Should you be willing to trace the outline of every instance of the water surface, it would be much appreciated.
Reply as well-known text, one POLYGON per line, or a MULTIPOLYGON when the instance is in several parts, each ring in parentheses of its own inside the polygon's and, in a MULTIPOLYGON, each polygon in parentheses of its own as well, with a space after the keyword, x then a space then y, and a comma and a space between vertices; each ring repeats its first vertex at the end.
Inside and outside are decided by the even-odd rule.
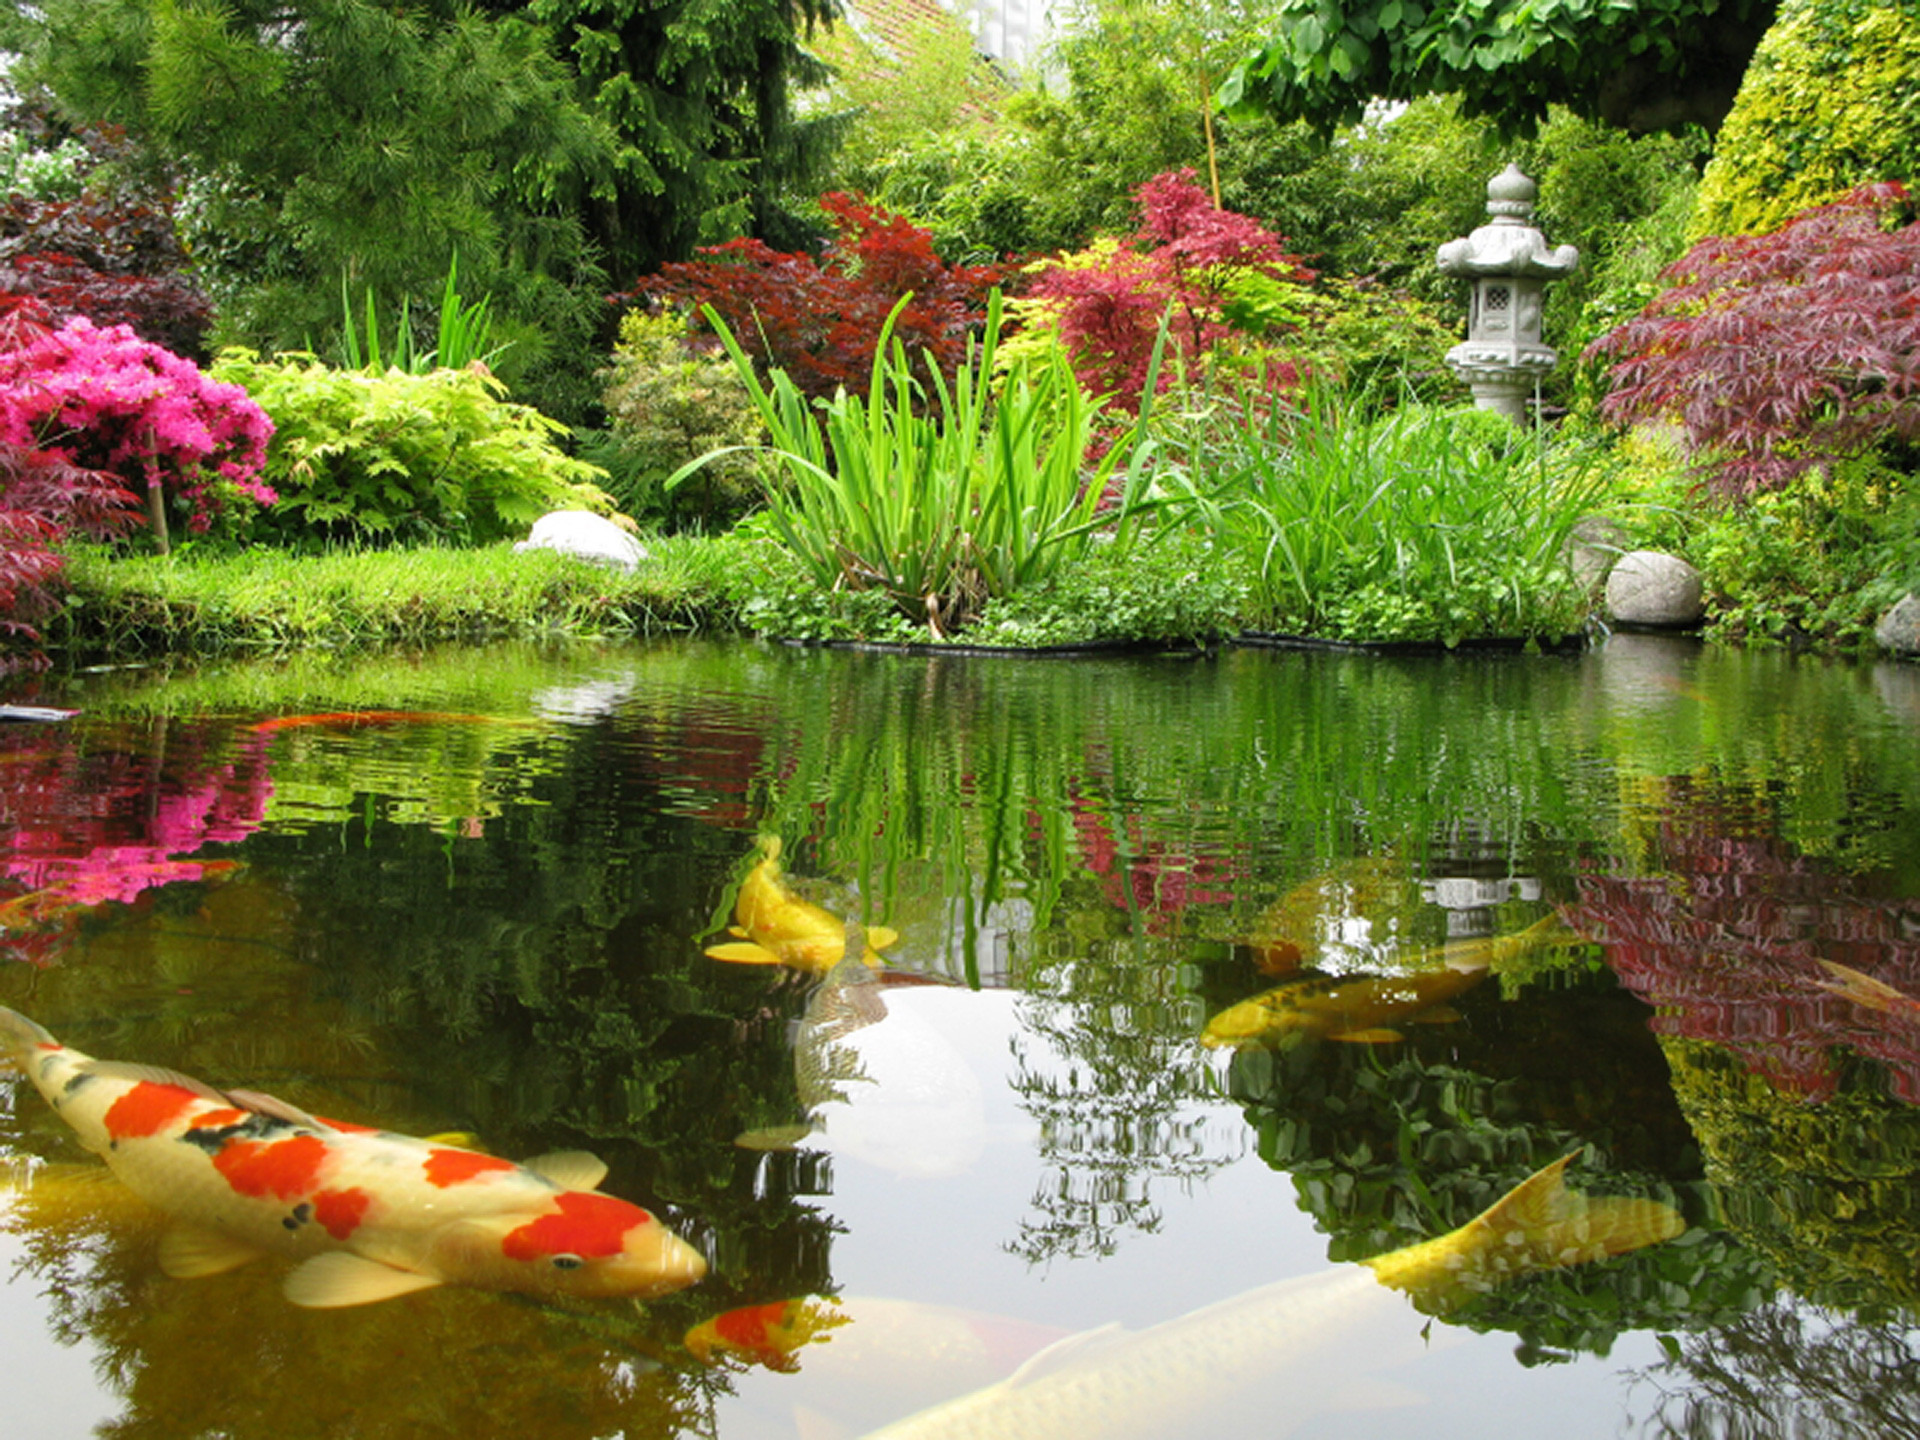
POLYGON ((83 1172, 88 1158, 29 1086, 0 1090, 0 1149, 23 1184, 1 1226, 0 1347, 35 1436, 850 1436, 999 1377, 1057 1338, 1116 1322, 1136 1331, 1283 1277, 1326 1275, 1459 1226, 1534 1168, 1576 1150, 1576 1187, 1664 1201, 1687 1217, 1685 1237, 1606 1264, 1528 1277, 1434 1323, 1395 1293, 1351 1331, 1328 1323, 1274 1363, 1251 1405, 1182 1370, 1196 1435, 1506 1436, 1725 1433, 1755 1393, 1811 1434, 1920 1433, 1915 1385, 1920 977, 1920 669, 1836 664, 1623 636, 1580 658, 1410 658, 1265 652, 1063 661, 906 658, 701 642, 481 650, 98 674, 45 687, 34 699, 83 709, 68 725, 0 728, 0 998, 89 1054, 150 1063, 410 1134, 466 1133, 506 1157, 584 1147, 609 1162, 608 1190, 648 1206, 708 1254, 707 1280, 648 1306, 552 1306, 451 1288, 331 1313, 288 1306, 272 1263, 192 1282, 158 1273, 155 1219, 83 1172), (805 1121, 795 1042, 822 990, 818 975, 710 960, 763 837, 779 837, 789 884, 835 916, 894 931, 881 990, 901 1055, 852 1118, 785 1150, 736 1143, 805 1121), (1499 958, 1444 1006, 1242 1049, 1204 1047, 1202 1029, 1229 1006, 1306 976, 1394 977, 1557 919, 1566 938, 1499 958), (683 1337, 719 1313, 809 1295, 839 1297, 851 1320, 781 1363, 700 1363, 683 1337), (1828 960, 1891 989, 1842 994, 1828 960))

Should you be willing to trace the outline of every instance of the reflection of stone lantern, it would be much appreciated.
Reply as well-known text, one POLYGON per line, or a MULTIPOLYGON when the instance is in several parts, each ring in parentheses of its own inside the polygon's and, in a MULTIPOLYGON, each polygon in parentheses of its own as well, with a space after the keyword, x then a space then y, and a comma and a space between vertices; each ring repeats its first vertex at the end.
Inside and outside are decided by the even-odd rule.
POLYGON ((1578 263, 1578 251, 1568 244, 1549 250, 1541 232, 1528 224, 1538 187, 1512 164, 1487 185, 1489 223, 1439 248, 1436 262, 1443 273, 1470 279, 1472 286, 1467 339, 1448 352, 1447 362, 1470 387, 1478 406, 1499 412, 1518 424, 1527 424, 1527 400, 1539 378, 1554 367, 1558 353, 1541 342, 1541 316, 1546 282, 1568 275, 1578 263))

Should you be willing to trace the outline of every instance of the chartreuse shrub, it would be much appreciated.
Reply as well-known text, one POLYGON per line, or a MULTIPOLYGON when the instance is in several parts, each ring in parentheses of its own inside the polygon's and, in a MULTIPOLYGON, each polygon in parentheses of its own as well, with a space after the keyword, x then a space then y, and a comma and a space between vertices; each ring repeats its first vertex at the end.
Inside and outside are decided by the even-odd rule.
POLYGON ((1219 547, 1250 567, 1253 617, 1263 628, 1347 641, 1455 643, 1483 639, 1553 640, 1582 628, 1587 603, 1565 560, 1569 534, 1603 499, 1604 475, 1573 447, 1555 447, 1539 432, 1522 432, 1488 411, 1410 403, 1372 415, 1336 390, 1314 385, 1296 411, 1222 401, 1213 411, 1191 411, 1184 436, 1170 436, 1186 495, 1207 519, 1219 547))
POLYGON ((1749 66, 1704 176, 1691 228, 1692 236, 1759 234, 1777 230, 1798 213, 1868 183, 1913 180, 1920 157, 1920 0, 1785 0, 1749 66))
POLYGON ((530 407, 506 401, 504 386, 478 369, 376 374, 331 368, 309 354, 291 353, 267 362, 249 350, 225 351, 214 366, 215 376, 243 387, 273 419, 275 435, 266 457, 266 473, 280 500, 260 521, 265 534, 287 544, 437 540, 481 544, 521 531, 548 510, 574 508, 609 513, 613 503, 595 483, 605 472, 566 455, 557 444, 566 429, 530 407))

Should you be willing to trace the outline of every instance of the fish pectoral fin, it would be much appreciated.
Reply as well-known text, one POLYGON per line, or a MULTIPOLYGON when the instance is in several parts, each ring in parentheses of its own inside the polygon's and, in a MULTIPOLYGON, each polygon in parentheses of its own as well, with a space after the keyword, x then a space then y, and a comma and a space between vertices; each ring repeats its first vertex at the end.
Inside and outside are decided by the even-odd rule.
POLYGON ((1371 1027, 1355 1030, 1348 1030, 1329 1033, 1325 1038, 1335 1041, 1369 1044, 1382 1044, 1402 1041, 1404 1037, 1402 1033, 1394 1029, 1383 1027, 1371 1027))
POLYGON ((781 957, 765 947, 751 942, 735 942, 708 947, 704 952, 709 958, 743 964, 782 964, 781 957))
POLYGON ((1015 1388, 1032 1383, 1069 1365, 1078 1362, 1123 1339, 1127 1333, 1119 1322, 1115 1321, 1092 1330, 1071 1334, 1047 1346, 1024 1361, 1004 1383, 1009 1388, 1015 1388))
POLYGON ((523 1168, 543 1177, 563 1190, 574 1191, 595 1191, 608 1173, 608 1166, 598 1157, 588 1152, 575 1150, 548 1153, 521 1162, 523 1168))
POLYGON ((175 1086, 187 1090, 201 1098, 226 1105, 230 1098, 203 1081, 169 1069, 127 1062, 94 1060, 90 1062, 91 1072, 98 1077, 175 1086))
POLYGON ((815 1133, 816 1127, 811 1124, 797 1124, 788 1126, 765 1127, 748 1130, 735 1137, 733 1144, 739 1148, 758 1151, 780 1151, 791 1150, 815 1133))
POLYGON ((283 1293, 291 1303, 308 1308, 343 1308, 387 1300, 444 1283, 430 1276, 389 1266, 348 1252, 336 1251, 313 1257, 294 1270, 284 1283, 283 1293))
POLYGON ((217 1231, 182 1224, 169 1229, 160 1237, 158 1257, 162 1271, 173 1279, 191 1279, 225 1273, 258 1259, 264 1252, 217 1231))
POLYGON ((889 927, 878 925, 866 926, 866 938, 868 949, 877 950, 884 949, 898 941, 900 933, 889 927))
POLYGON ((1464 1018, 1461 1012, 1448 1005, 1436 1005, 1406 1018, 1404 1023, 1415 1024, 1433 1024, 1458 1022, 1464 1018))
POLYGON ((236 1105, 258 1114, 317 1129, 331 1130, 338 1128, 289 1103, 260 1092, 248 1090, 229 1091, 227 1097, 236 1105))

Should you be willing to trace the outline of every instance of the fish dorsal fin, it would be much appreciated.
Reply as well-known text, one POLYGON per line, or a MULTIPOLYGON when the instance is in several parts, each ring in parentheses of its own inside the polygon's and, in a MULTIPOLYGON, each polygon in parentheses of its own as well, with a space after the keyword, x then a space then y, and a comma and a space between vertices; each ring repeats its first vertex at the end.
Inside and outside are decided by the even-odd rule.
POLYGON ((1017 1388, 1031 1384, 1118 1343, 1127 1333, 1118 1321, 1091 1330, 1073 1333, 1055 1342, 1031 1356, 1004 1382, 1008 1388, 1017 1388))
POLYGON ((522 1167, 546 1179, 563 1190, 578 1191, 595 1191, 607 1175, 608 1167, 599 1157, 584 1151, 561 1151, 541 1155, 521 1162, 522 1167))
POLYGON ((258 1114, 317 1129, 332 1129, 337 1128, 305 1111, 275 1097, 251 1090, 233 1090, 227 1097, 236 1105, 258 1114))
POLYGON ((284 1282, 283 1291, 290 1303, 308 1308, 342 1308, 378 1302, 442 1284, 440 1280, 420 1273, 394 1268, 345 1251, 333 1251, 314 1257, 296 1268, 284 1282))
POLYGON ((162 1272, 175 1279, 193 1279, 227 1272, 259 1258, 263 1252, 217 1231, 189 1225, 180 1225, 167 1230, 160 1239, 158 1257, 162 1272))
POLYGON ((187 1090, 201 1098, 226 1105, 231 1099, 203 1081, 169 1069, 135 1063, 116 1061, 93 1061, 92 1073, 102 1078, 175 1086, 187 1090))

